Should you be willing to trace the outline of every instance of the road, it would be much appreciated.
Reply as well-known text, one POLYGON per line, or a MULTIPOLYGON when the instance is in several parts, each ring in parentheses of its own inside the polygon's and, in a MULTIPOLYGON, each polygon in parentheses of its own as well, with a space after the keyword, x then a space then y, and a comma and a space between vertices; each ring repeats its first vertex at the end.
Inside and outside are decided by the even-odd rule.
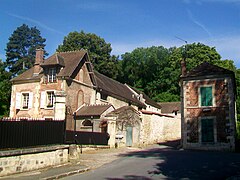
POLYGON ((226 179, 233 176, 239 176, 240 180, 240 153, 218 152, 194 151, 178 150, 167 146, 163 146, 155 145, 150 148, 140 151, 133 152, 129 152, 124 154, 120 154, 118 159, 108 164, 106 164, 94 170, 81 174, 70 176, 63 179, 68 180, 75 180, 79 179, 84 180, 121 180, 125 179, 129 180, 138 179, 144 180, 167 179, 216 179, 220 180, 222 179, 226 179))

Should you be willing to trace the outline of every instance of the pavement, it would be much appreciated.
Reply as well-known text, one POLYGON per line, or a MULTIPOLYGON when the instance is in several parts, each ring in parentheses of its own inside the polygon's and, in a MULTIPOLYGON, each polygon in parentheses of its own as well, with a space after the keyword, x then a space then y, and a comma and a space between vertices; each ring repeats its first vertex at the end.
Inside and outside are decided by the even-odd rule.
POLYGON ((80 173, 83 173, 87 171, 95 169, 107 163, 109 163, 119 158, 119 154, 143 150, 140 148, 133 148, 123 147, 125 148, 111 149, 94 149, 86 151, 83 151, 83 153, 79 155, 79 159, 75 160, 71 160, 71 161, 65 164, 60 165, 28 172, 20 173, 2 177, 0 177, 0 180, 4 180, 15 179, 19 180, 38 179, 47 180, 58 179, 72 175, 80 173))

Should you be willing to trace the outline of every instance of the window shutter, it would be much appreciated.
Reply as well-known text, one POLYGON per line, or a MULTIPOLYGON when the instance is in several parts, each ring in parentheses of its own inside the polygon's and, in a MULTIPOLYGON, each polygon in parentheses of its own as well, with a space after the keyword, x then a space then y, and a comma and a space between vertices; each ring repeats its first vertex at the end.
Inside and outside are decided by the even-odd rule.
POLYGON ((211 106, 213 105, 212 100, 212 87, 201 87, 200 91, 201 95, 201 106, 211 106))
POLYGON ((45 108, 46 94, 45 92, 41 92, 41 97, 40 108, 44 109, 45 108))
POLYGON ((206 87, 206 106, 212 106, 212 87, 206 87))
POLYGON ((17 92, 16 95, 16 109, 21 109, 21 93, 17 92))
POLYGON ((29 94, 29 99, 28 108, 32 108, 33 100, 33 93, 31 91, 29 94))
POLYGON ((201 92, 201 106, 206 106, 206 92, 204 91, 206 91, 204 87, 201 87, 200 92, 201 90, 200 94, 201 92))

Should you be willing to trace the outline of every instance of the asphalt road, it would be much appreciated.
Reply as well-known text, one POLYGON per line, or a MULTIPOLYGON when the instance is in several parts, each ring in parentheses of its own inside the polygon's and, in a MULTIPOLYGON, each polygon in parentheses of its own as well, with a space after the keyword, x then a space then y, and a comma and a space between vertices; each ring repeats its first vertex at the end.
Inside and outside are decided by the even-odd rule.
POLYGON ((160 146, 156 145, 148 149, 142 150, 142 151, 130 152, 123 154, 119 154, 120 158, 112 162, 94 170, 81 174, 70 176, 63 179, 68 180, 75 180, 79 179, 84 180, 130 180, 141 179, 141 180, 162 179, 218 179, 218 180, 230 178, 234 176, 239 176, 240 180, 240 153, 218 152, 197 151, 193 151, 179 150, 169 147, 165 146, 160 146))

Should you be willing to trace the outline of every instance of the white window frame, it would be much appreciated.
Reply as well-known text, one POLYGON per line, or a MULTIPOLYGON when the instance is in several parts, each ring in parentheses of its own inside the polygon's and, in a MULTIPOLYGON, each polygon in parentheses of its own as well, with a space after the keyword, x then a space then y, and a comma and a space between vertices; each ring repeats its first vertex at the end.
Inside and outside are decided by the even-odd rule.
POLYGON ((54 83, 58 80, 56 78, 57 72, 57 71, 56 67, 52 67, 54 68, 49 68, 47 74, 47 82, 50 83, 54 83))
POLYGON ((198 92, 198 106, 203 108, 206 107, 215 107, 216 106, 215 97, 215 86, 213 85, 201 85, 200 87, 199 85, 198 92), (201 88, 203 87, 212 87, 212 106, 202 106, 201 103, 201 88))
POLYGON ((16 93, 16 109, 24 110, 28 110, 32 108, 33 100, 33 93, 28 91, 24 92, 22 92, 16 93), (24 98, 27 97, 27 99, 24 98))
POLYGON ((21 101, 22 109, 28 109, 29 103, 29 93, 22 93, 22 98, 21 96, 22 102, 21 101))
POLYGON ((40 108, 43 109, 53 109, 55 106, 55 98, 53 94, 53 103, 52 101, 53 105, 54 106, 48 107, 48 94, 49 92, 53 92, 54 95, 56 91, 54 90, 45 90, 47 91, 42 91, 41 93, 40 108))
POLYGON ((211 144, 211 141, 210 143, 204 142, 202 142, 202 128, 201 130, 202 119, 212 119, 213 121, 213 125, 214 133, 213 131, 214 135, 214 142, 212 143, 217 143, 217 127, 216 120, 216 116, 207 116, 205 117, 200 117, 199 116, 198 121, 199 119, 198 124, 199 140, 199 143, 204 144, 211 144))
POLYGON ((45 105, 47 109, 51 109, 54 108, 55 98, 54 96, 55 92, 54 90, 50 91, 48 91, 50 90, 46 91, 46 102, 45 100, 46 104, 45 105), (49 98, 49 93, 51 97, 50 96, 50 101, 49 98), (48 105, 50 102, 51 106, 48 105))

